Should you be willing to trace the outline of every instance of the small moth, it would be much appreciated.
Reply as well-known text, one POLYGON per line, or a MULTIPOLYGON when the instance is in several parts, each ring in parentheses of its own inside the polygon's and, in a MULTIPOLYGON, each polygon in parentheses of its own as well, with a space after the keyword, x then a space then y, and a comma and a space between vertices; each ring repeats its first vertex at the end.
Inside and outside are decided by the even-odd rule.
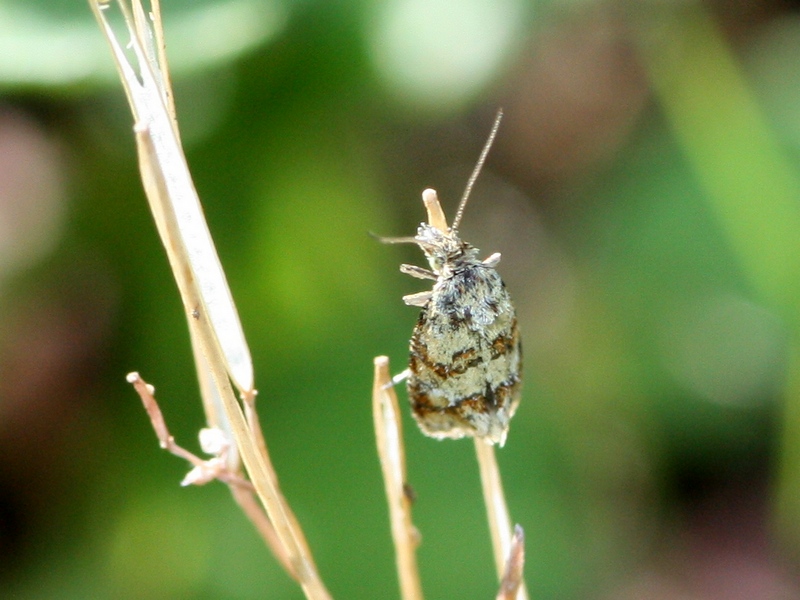
POLYGON ((458 228, 469 194, 497 133, 502 112, 498 112, 493 128, 465 190, 452 226, 448 226, 435 191, 427 188, 422 195, 429 221, 421 223, 415 237, 382 239, 390 243, 416 243, 426 255, 431 270, 405 263, 399 268, 402 272, 417 278, 435 281, 432 290, 404 296, 405 304, 423 308, 410 340, 410 360, 408 369, 395 378, 395 382, 405 378, 414 417, 424 434, 440 439, 447 438, 478 437, 490 443, 504 444, 511 419, 520 400, 522 351, 515 310, 505 286, 495 268, 501 259, 498 252, 481 261, 477 249, 459 238, 458 228))

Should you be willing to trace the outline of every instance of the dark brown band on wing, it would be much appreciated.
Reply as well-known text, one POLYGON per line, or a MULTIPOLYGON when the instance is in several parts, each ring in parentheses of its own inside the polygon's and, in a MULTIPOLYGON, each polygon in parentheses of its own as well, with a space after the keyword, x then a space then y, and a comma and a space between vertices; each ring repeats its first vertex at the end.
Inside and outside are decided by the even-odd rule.
MULTIPOLYGON (((484 362, 484 358, 478 355, 478 349, 470 348, 453 353, 451 364, 446 364, 433 361, 429 356, 427 345, 414 336, 411 344, 409 369, 415 374, 420 373, 423 367, 433 372, 443 381, 455 375, 459 375, 484 362)), ((491 361, 512 352, 519 342, 519 335, 515 319, 512 323, 510 335, 501 334, 490 343, 491 353, 491 361)))
POLYGON ((511 352, 519 343, 519 334, 516 317, 514 318, 511 324, 508 335, 500 335, 491 343, 491 352, 492 360, 511 352))
POLYGON ((505 382, 493 388, 488 387, 484 393, 472 395, 466 398, 451 400, 449 405, 444 407, 436 406, 429 394, 409 385, 409 395, 413 410, 419 419, 424 419, 426 415, 435 414, 449 415, 465 421, 470 421, 465 416, 471 414, 489 414, 497 412, 498 408, 507 407, 516 403, 516 396, 520 386, 519 378, 514 377, 511 381, 505 382))

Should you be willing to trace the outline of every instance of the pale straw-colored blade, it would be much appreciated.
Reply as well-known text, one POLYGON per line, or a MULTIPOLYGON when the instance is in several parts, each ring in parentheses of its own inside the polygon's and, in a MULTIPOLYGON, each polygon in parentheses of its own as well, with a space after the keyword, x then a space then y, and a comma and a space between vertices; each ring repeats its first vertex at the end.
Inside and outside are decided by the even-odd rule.
MULTIPOLYGON (((505 573, 507 560, 512 554, 512 528, 501 479, 499 468, 496 461, 495 446, 475 437, 474 441, 479 467, 484 498, 490 530, 494 557, 498 580, 503 580, 505 573)), ((524 581, 517 591, 516 600, 527 600, 528 596, 524 581)))
MULTIPOLYGON (((155 44, 155 37, 147 26, 145 13, 138 2, 134 2, 137 27, 121 2, 116 5, 124 14, 132 51, 136 61, 135 67, 121 46, 104 12, 112 8, 112 4, 90 2, 101 26, 109 42, 134 114, 137 129, 147 133, 152 142, 155 160, 164 176, 165 197, 163 204, 157 206, 149 193, 148 197, 161 237, 174 269, 178 263, 174 255, 182 254, 191 274, 191 283, 198 289, 198 306, 185 306, 187 313, 200 312, 211 322, 216 342, 219 346, 230 377, 241 392, 253 389, 253 371, 251 358, 236 309, 212 240, 170 115, 165 101, 168 94, 165 81, 160 75, 161 69, 155 61, 158 54, 155 44), (165 237, 163 213, 166 209, 174 214, 177 224, 176 237, 172 239, 165 237)), ((152 173, 142 172, 143 178, 153 177, 152 173)))
POLYGON ((406 480, 406 468, 400 411, 389 370, 389 361, 387 357, 382 356, 374 358, 373 412, 378 451, 382 469, 389 509, 392 536, 395 547, 397 567, 402 600, 422 600, 422 592, 416 557, 416 548, 419 542, 419 534, 411 521, 411 501, 406 480))
POLYGON ((524 585, 523 578, 524 563, 525 559, 524 542, 524 531, 520 525, 516 525, 512 537, 510 554, 507 558, 504 574, 501 580, 500 588, 495 600, 517 600, 520 588, 524 585))
MULTIPOLYGON (((319 576, 301 530, 278 488, 277 481, 267 463, 268 458, 263 455, 239 404, 234 395, 227 370, 219 355, 220 348, 210 322, 200 311, 190 319, 197 345, 206 358, 212 385, 216 388, 222 401, 223 408, 249 477, 266 511, 295 574, 307 597, 313 600, 328 600, 330 597, 319 576)), ((149 172, 153 177, 143 179, 148 196, 152 196, 157 204, 164 195, 166 174, 161 172, 156 149, 147 129, 136 127, 137 145, 142 172, 149 172)), ((177 252, 171 255, 173 270, 185 304, 189 306, 200 301, 196 286, 191 285, 189 270, 183 253, 177 252)), ((165 210, 163 225, 170 241, 178 237, 178 227, 176 214, 165 210)))
POLYGON ((237 445, 249 477, 273 526, 282 549, 281 558, 291 564, 290 573, 297 578, 307 598, 314 600, 328 600, 330 596, 320 578, 301 529, 280 491, 264 445, 255 434, 234 394, 231 382, 250 400, 254 397, 252 364, 237 313, 203 215, 165 100, 169 84, 161 76, 156 60, 155 37, 150 31, 147 14, 136 0, 133 18, 121 0, 115 4, 123 14, 134 60, 130 60, 111 27, 104 11, 112 7, 109 3, 90 0, 90 4, 110 45, 134 114, 136 139, 143 184, 180 291, 192 335, 202 386, 214 390, 207 406, 222 405, 224 418, 237 445))

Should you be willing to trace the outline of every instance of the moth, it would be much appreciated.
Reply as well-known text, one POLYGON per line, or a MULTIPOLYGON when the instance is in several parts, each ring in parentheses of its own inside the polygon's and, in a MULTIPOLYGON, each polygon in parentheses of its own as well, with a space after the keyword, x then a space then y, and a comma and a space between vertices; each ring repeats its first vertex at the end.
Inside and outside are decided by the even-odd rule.
POLYGON ((405 378, 413 416, 424 434, 438 439, 474 437, 502 446, 520 399, 522 367, 522 348, 514 305, 496 268, 502 255, 496 253, 481 261, 479 250, 460 238, 458 228, 471 190, 496 135, 502 115, 500 111, 462 198, 452 226, 448 226, 435 190, 426 189, 422 194, 429 221, 421 223, 414 237, 381 239, 389 243, 413 243, 421 247, 431 269, 405 264, 400 267, 401 272, 417 278, 435 281, 432 289, 403 297, 405 304, 422 308, 410 341, 410 357, 408 369, 395 378, 395 383, 405 378))

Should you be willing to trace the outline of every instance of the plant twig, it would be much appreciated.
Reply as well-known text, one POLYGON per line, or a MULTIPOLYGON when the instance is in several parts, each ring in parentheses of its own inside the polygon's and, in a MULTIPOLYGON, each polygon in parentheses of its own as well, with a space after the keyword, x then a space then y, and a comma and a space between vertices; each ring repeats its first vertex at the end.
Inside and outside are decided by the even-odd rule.
MULTIPOLYGON (((491 535, 493 551, 498 579, 502 580, 505 574, 507 557, 511 556, 512 544, 512 536, 511 523, 503 489, 499 468, 497 464, 494 445, 489 444, 475 437, 474 441, 479 467, 484 498, 491 535)), ((516 596, 516 600, 527 600, 528 594, 523 581, 516 596)))
POLYGON ((405 455, 402 434, 401 418, 396 394, 392 385, 388 357, 381 356, 374 358, 373 413, 379 457, 381 464, 389 509, 392 535, 394 543, 401 596, 403 600, 423 600, 416 556, 416 548, 419 543, 419 533, 414 526, 411 517, 411 500, 407 492, 405 455))
POLYGON ((257 390, 243 391, 241 395, 243 401, 245 418, 247 422, 252 436, 263 460, 268 477, 274 482, 274 486, 280 496, 285 516, 294 532, 295 540, 302 554, 310 558, 312 554, 300 524, 287 501, 280 491, 277 474, 271 460, 255 406, 255 400, 257 396, 257 390))
POLYGON ((263 509, 255 499, 253 485, 238 472, 231 469, 222 455, 210 460, 205 460, 178 445, 169 431, 159 406, 154 396, 154 387, 143 380, 138 373, 129 373, 127 378, 139 395, 147 412, 162 448, 192 464, 194 468, 184 480, 183 485, 202 485, 213 479, 217 479, 227 484, 235 500, 256 529, 290 575, 297 580, 292 565, 273 527, 263 509))
POLYGON ((512 537, 510 554, 507 558, 504 574, 502 578, 500 588, 496 600, 517 600, 519 590, 523 583, 523 571, 525 555, 524 548, 524 531, 520 525, 516 525, 514 529, 514 534, 512 537))
POLYGON ((263 508, 252 491, 244 490, 235 486, 229 486, 232 496, 247 517, 259 533, 285 570, 294 580, 300 582, 290 557, 287 553, 263 508))
MULTIPOLYGON (((211 383, 221 399, 224 412, 248 474, 276 532, 302 587, 309 599, 324 600, 330 597, 320 578, 311 554, 295 519, 289 515, 288 505, 278 488, 277 480, 266 465, 268 458, 260 452, 231 387, 230 363, 225 360, 217 325, 212 319, 194 276, 197 264, 183 246, 184 238, 179 223, 184 214, 175 212, 169 201, 170 196, 165 185, 167 178, 162 167, 150 129, 139 124, 135 129, 141 169, 146 191, 151 202, 162 216, 160 230, 186 310, 193 316, 189 320, 193 333, 191 340, 199 345, 201 355, 205 358, 211 383)), ((230 293, 225 283, 224 291, 229 297, 230 293)))
MULTIPOLYGON (((300 528, 281 493, 264 444, 254 433, 254 413, 246 420, 233 391, 232 382, 247 398, 254 395, 252 362, 236 309, 203 214, 176 131, 169 83, 164 74, 167 70, 159 22, 152 25, 159 32, 154 34, 140 0, 132 0, 133 8, 129 9, 126 0, 118 0, 113 3, 122 13, 130 43, 123 47, 104 13, 113 4, 108 0, 89 0, 98 22, 111 47, 133 114, 141 175, 150 206, 183 300, 209 423, 222 422, 237 446, 250 480, 274 529, 281 549, 277 556, 298 580, 308 599, 327 600, 330 596, 321 580, 300 528)), ((159 412, 151 412, 160 422, 155 426, 162 443, 172 443, 159 412)), ((224 471, 228 466, 215 463, 214 467, 224 471)), ((151 18, 159 19, 157 6, 151 18)))
POLYGON ((147 412, 162 448, 192 464, 195 468, 204 471, 204 475, 197 478, 190 483, 204 484, 214 478, 233 486, 237 486, 250 491, 254 489, 251 483, 236 472, 229 470, 224 462, 203 459, 177 444, 168 429, 162 413, 155 399, 153 386, 145 382, 138 373, 134 372, 127 375, 127 381, 132 384, 139 395, 147 412))

